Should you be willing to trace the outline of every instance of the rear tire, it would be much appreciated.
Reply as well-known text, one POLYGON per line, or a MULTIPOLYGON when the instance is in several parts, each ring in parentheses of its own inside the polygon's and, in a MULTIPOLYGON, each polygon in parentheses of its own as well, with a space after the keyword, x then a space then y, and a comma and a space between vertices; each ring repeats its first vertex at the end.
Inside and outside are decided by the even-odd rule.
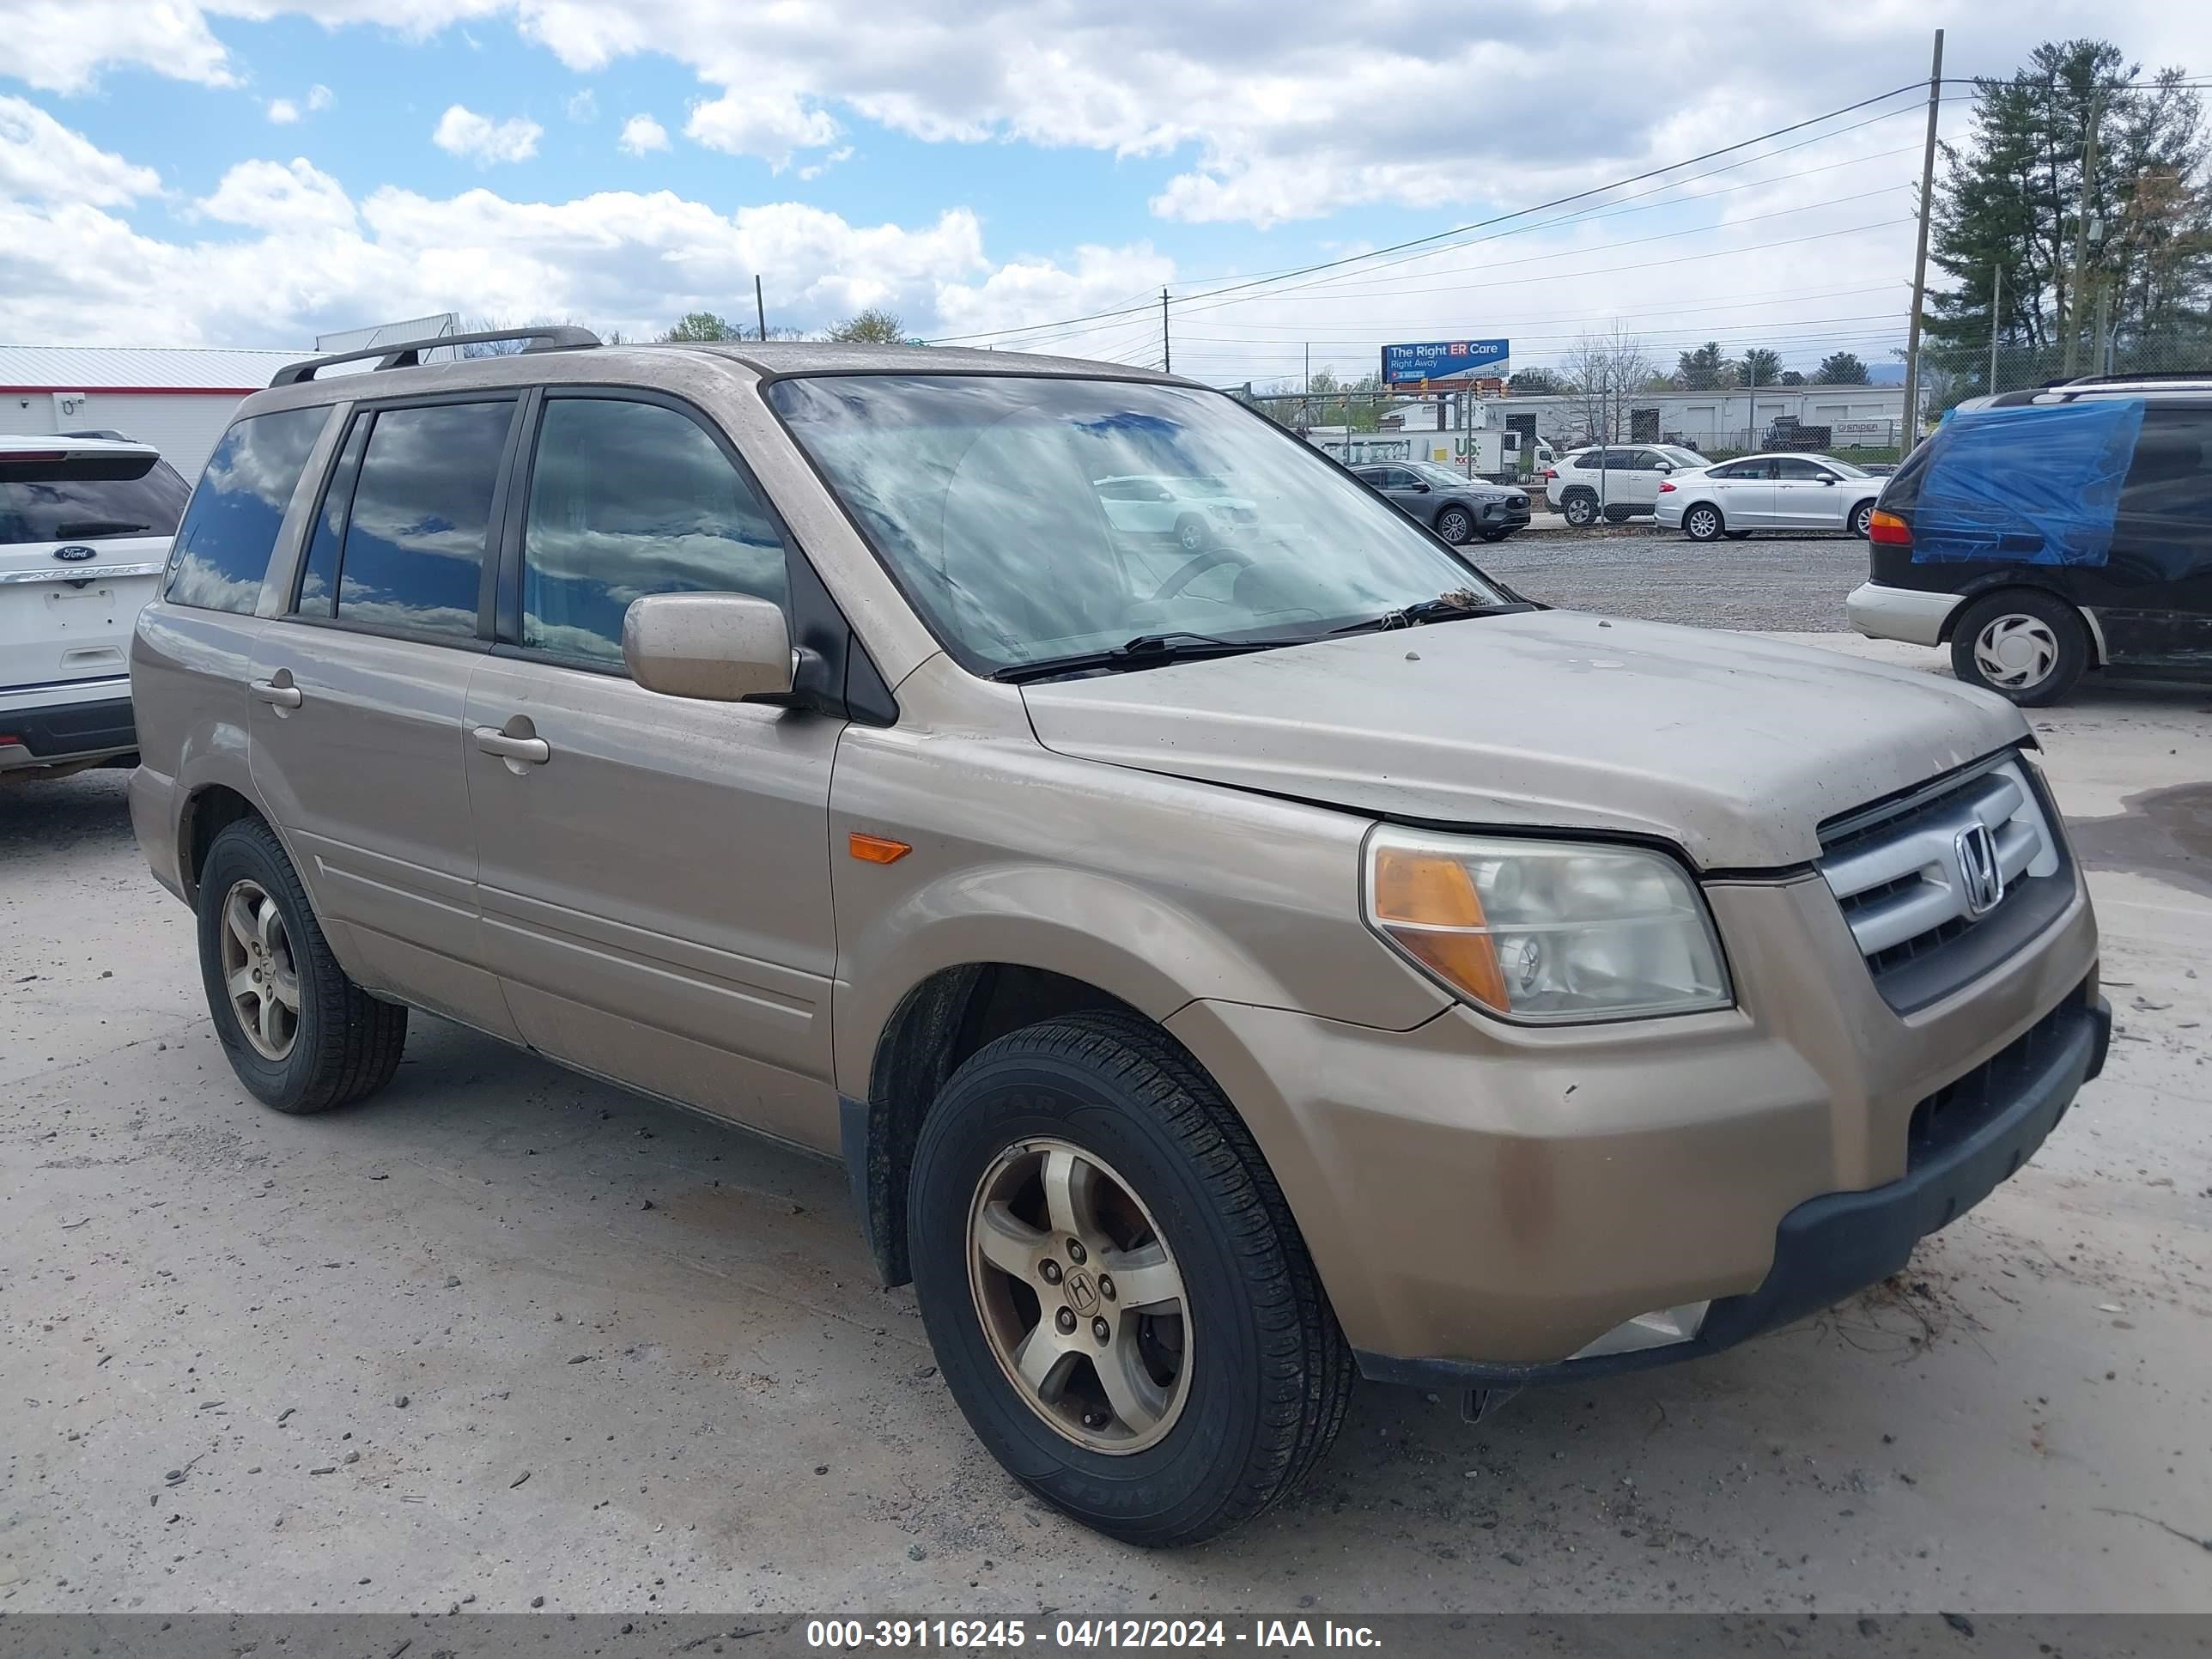
POLYGON ((1565 496, 1561 504, 1561 511, 1569 525, 1575 527, 1587 527, 1595 523, 1599 512, 1596 497, 1586 491, 1578 490, 1565 496))
POLYGON ((1682 526, 1684 534, 1692 541, 1705 543, 1720 538, 1726 530, 1724 516, 1718 507, 1709 502, 1701 501, 1692 505, 1683 513, 1682 526))
POLYGON ((1957 623, 1951 643, 1954 671, 1959 679, 1994 691, 2022 707, 2040 707, 2058 702, 2071 691, 2089 664, 2090 645, 2087 629, 2078 611, 2061 599, 2030 589, 2013 589, 1985 596, 1968 605, 1957 623))
POLYGON ((405 1039, 408 1010, 371 997, 345 975, 333 956, 281 843, 265 822, 246 817, 225 827, 214 839, 200 872, 198 939, 204 981, 216 1034, 234 1071, 250 1092, 275 1109, 295 1115, 318 1112, 363 1097, 387 1083, 398 1067, 405 1039))
POLYGON ((1134 1014, 1099 1012, 1047 1020, 990 1042, 956 1071, 922 1125, 910 1174, 908 1241, 920 1310, 945 1381, 977 1437, 1017 1480, 1068 1516, 1113 1537, 1152 1547, 1189 1544, 1239 1526, 1296 1489, 1341 1426, 1354 1372, 1352 1359, 1282 1194, 1245 1126, 1209 1078, 1165 1032, 1134 1014))

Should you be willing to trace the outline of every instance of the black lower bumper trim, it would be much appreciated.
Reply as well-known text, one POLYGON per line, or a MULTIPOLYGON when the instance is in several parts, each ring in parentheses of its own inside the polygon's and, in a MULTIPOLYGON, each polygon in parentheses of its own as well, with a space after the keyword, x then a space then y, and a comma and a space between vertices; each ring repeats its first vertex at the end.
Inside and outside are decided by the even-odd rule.
POLYGON ((0 738, 13 734, 33 757, 45 762, 131 748, 137 743, 131 702, 125 697, 115 699, 0 713, 0 738))
POLYGON ((1865 1191, 1828 1194, 1797 1205, 1778 1224, 1772 1266, 1756 1290, 1713 1301, 1695 1339, 1656 1348, 1532 1364, 1495 1364, 1444 1358, 1403 1358, 1361 1351, 1357 1355, 1363 1375, 1373 1381, 1436 1389, 1494 1388, 1583 1379, 1666 1364, 1716 1352, 1828 1307, 1904 1268, 1916 1243, 1972 1208, 2030 1158, 2063 1116, 2081 1085, 2101 1071, 2110 1041, 2110 1006, 2079 993, 2039 1024, 2027 1053, 1994 1060, 2010 1097, 1972 1130, 1895 1181, 1865 1191))

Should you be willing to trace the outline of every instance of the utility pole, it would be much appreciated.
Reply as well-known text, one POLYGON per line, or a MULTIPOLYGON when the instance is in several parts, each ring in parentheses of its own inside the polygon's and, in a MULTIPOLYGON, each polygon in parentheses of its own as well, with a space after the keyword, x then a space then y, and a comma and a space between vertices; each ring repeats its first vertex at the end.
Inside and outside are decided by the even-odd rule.
POLYGON ((1998 391, 1998 356, 2002 309, 2002 263, 1993 266, 1989 392, 1994 396, 1998 391))
POLYGON ((1163 369, 1166 373, 1172 373, 1171 346, 1169 328, 1169 293, 1164 284, 1161 290, 1162 339, 1164 359, 1163 369))
POLYGON ((1904 410, 1905 433, 1900 449, 1900 459, 1912 449, 1919 435, 1919 356, 1927 258, 1932 210, 1933 168, 1936 156, 1945 31, 1936 29, 1929 82, 1911 315, 1908 321, 1904 410))
POLYGON ((2093 94, 2085 138, 2078 210, 2076 244, 2070 283, 2071 307, 2062 302, 2060 308, 2064 333, 2063 374, 2069 379, 2076 373, 2079 338, 2083 307, 2082 291, 2086 282, 2093 194, 2101 110, 2102 88, 2093 94))
POLYGON ((755 280, 757 307, 757 315, 760 339, 765 343, 767 335, 762 282, 760 276, 757 273, 755 280))
POLYGON ((2093 372, 2108 374, 2112 372, 2112 353, 2109 329, 2109 290, 2101 277, 2096 283, 2096 295, 2093 364, 2093 372))

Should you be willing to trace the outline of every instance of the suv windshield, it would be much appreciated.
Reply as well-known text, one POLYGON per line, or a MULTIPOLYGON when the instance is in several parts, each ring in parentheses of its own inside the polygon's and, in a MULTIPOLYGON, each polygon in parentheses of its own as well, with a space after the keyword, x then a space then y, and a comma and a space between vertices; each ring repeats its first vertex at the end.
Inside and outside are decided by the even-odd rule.
POLYGON ((1356 483, 1309 447, 1221 394, 1176 386, 997 375, 871 375, 787 379, 765 393, 942 642, 969 669, 984 673, 1109 649, 1142 635, 1195 634, 1215 640, 1293 642, 1455 592, 1486 605, 1505 598, 1402 514, 1356 483), (1172 479, 1183 489, 1143 492, 1101 486, 1139 477, 1172 479))

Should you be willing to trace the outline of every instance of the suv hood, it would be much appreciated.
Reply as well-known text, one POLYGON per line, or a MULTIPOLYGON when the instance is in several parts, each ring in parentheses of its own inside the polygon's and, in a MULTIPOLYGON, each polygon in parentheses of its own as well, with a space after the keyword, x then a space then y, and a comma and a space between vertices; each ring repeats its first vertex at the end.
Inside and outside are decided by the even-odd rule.
POLYGON ((2028 738, 2025 718, 2002 698, 1929 676, 1756 637, 1555 611, 1448 622, 1230 658, 1022 688, 1038 740, 1055 752, 1395 817, 1471 826, 1607 830, 1658 837, 1682 848, 1701 869, 1764 869, 1804 864, 1820 856, 1819 823, 2028 738))

